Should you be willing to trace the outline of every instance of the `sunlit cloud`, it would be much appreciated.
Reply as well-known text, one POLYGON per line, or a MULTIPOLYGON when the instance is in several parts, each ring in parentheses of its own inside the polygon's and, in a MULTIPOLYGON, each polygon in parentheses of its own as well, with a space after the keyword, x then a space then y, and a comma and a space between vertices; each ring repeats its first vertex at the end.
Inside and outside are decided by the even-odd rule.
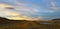
POLYGON ((8 5, 8 4, 0 4, 0 6, 1 8, 0 9, 1 11, 0 11, 0 15, 1 17, 5 17, 9 19, 12 19, 12 20, 38 20, 38 19, 32 19, 31 17, 28 17, 30 14, 34 14, 34 13, 38 12, 38 9, 35 8, 30 8, 23 5, 21 6, 20 4, 17 4, 16 6, 13 6, 13 5, 8 5), (14 8, 14 10, 12 9, 12 10, 11 9, 6 9, 6 7, 11 7, 14 8), (24 14, 23 16, 20 15, 24 14), (26 14, 26 17, 25 14, 26 14), (29 13, 31 13, 29 14, 29 13), (28 16, 27 16, 28 15, 28 16))
POLYGON ((60 2, 56 2, 57 0, 55 1, 55 0, 8 0, 8 1, 7 0, 0 0, 0 15, 1 17, 5 17, 11 19, 11 20, 40 20, 42 19, 45 18, 45 17, 49 19, 52 18, 51 16, 53 16, 53 18, 57 16, 57 17, 59 17, 58 15, 59 15, 60 9, 59 7, 57 7, 57 5, 60 6, 60 4, 57 3, 60 3, 60 2), (53 15, 56 15, 56 16, 53 16, 53 15), (50 18, 48 18, 48 17, 50 17, 50 18), (54 14, 52 15, 52 14, 54 14), (47 16, 49 16, 47 17, 47 16), (58 11, 57 10, 58 10, 58 11))

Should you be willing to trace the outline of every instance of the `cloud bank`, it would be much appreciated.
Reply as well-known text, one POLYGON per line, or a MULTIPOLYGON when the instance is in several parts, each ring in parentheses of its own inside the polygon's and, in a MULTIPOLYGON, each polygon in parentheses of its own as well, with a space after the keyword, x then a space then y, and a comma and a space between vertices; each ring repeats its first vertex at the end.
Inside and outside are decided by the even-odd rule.
POLYGON ((17 5, 9 5, 4 3, 0 3, 0 15, 1 17, 5 17, 9 19, 16 20, 41 20, 37 18, 28 17, 31 16, 32 14, 36 14, 38 11, 39 13, 38 8, 39 7, 35 7, 33 6, 32 8, 25 5, 29 5, 25 3, 21 3, 16 1, 17 2, 13 2, 17 5), (6 7, 15 8, 13 9, 8 9, 10 8, 7 9, 6 7))

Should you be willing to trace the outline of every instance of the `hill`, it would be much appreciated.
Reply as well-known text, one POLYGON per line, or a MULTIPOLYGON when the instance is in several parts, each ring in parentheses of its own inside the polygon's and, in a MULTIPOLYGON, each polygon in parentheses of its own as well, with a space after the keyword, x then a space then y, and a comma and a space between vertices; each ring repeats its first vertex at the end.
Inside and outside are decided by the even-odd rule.
MULTIPOLYGON (((40 22, 35 21, 31 21, 21 20, 10 20, 6 18, 0 17, 0 29, 60 29, 60 24, 53 24, 55 23, 51 24, 41 24, 41 22, 45 22, 43 21, 38 21, 40 22)), ((48 22, 48 21, 44 21, 46 22, 48 22)), ((51 22, 51 21, 50 20, 50 22, 51 22)))

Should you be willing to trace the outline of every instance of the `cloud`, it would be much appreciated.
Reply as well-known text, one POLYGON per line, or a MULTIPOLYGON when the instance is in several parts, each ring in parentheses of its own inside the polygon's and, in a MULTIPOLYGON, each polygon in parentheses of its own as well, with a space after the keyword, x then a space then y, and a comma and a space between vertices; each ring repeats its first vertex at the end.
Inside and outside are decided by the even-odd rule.
POLYGON ((16 20, 39 20, 37 19, 33 19, 30 17, 28 16, 31 14, 33 14, 39 11, 37 10, 39 9, 33 8, 26 7, 23 3, 22 7, 20 4, 18 4, 15 6, 16 5, 12 6, 14 5, 9 5, 4 3, 0 3, 0 15, 1 17, 5 17, 9 19, 16 20), (9 9, 6 9, 6 7, 13 7, 14 9, 15 10, 11 9, 13 10, 9 9), (23 16, 20 15, 24 14, 23 15, 23 16), (20 12, 20 10, 21 10, 21 11, 20 12))
POLYGON ((59 7, 57 7, 56 2, 56 0, 48 0, 47 4, 48 2, 49 4, 47 5, 49 5, 51 6, 47 8, 54 10, 59 10, 59 7))
POLYGON ((21 2, 15 1, 16 6, 15 7, 14 6, 15 10, 19 11, 23 11, 19 13, 23 13, 27 15, 31 14, 35 14, 40 11, 38 11, 39 9, 39 7, 35 5, 31 4, 31 5, 30 4, 21 2), (30 6, 29 8, 27 5, 30 5, 30 6))
POLYGON ((19 14, 11 10, 5 8, 8 7, 13 7, 13 6, 5 4, 0 4, 0 14, 2 14, 2 16, 5 15, 19 15, 19 14))
POLYGON ((52 1, 51 4, 52 7, 50 7, 54 10, 58 10, 58 8, 56 6, 56 2, 54 1, 52 1))
POLYGON ((52 7, 56 7, 56 3, 55 2, 51 2, 52 7))

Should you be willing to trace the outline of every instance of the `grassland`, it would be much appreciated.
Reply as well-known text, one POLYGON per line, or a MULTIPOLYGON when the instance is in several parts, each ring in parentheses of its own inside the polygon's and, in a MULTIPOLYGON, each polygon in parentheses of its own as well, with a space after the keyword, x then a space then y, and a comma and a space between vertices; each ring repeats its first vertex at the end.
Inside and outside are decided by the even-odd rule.
POLYGON ((56 23, 56 20, 55 22, 53 21, 32 21, 20 20, 14 20, 16 21, 12 20, 10 20, 3 18, 5 19, 0 18, 1 19, 3 20, 0 20, 0 29, 60 29, 60 23, 56 23), (40 22, 47 22, 52 24, 45 24, 40 22))

